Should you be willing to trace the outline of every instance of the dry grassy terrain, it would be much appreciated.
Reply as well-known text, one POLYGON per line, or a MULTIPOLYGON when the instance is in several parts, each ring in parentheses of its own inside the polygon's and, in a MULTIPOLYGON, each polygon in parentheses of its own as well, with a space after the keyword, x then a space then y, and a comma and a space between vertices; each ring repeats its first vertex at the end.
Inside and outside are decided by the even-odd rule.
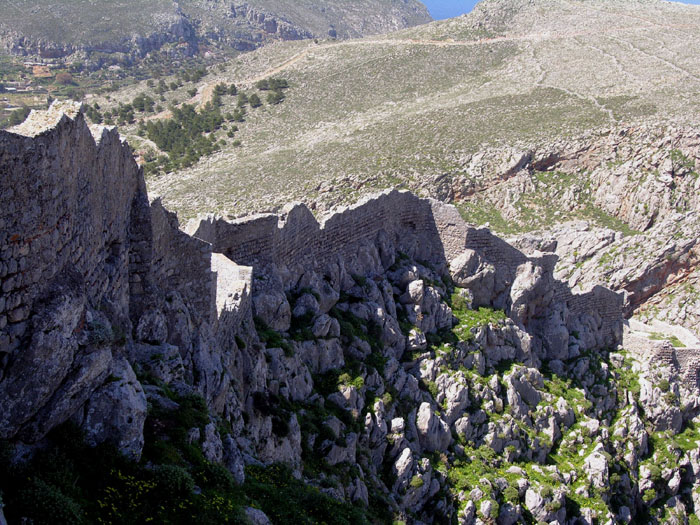
MULTIPOLYGON (((698 112, 700 86, 699 7, 657 1, 583 2, 554 1, 530 3, 517 1, 487 0, 469 15, 379 37, 345 41, 279 43, 240 57, 204 81, 208 84, 224 81, 247 85, 260 78, 283 75, 292 84, 284 104, 251 111, 241 127, 242 148, 227 148, 189 169, 149 180, 151 193, 162 195, 167 205, 188 218, 205 211, 237 216, 253 210, 274 208, 292 198, 327 204, 355 199, 358 193, 403 183, 410 184, 443 173, 460 172, 465 157, 488 145, 511 144, 574 136, 593 128, 652 119, 693 122, 698 112)), ((122 95, 127 101, 137 90, 122 95)))

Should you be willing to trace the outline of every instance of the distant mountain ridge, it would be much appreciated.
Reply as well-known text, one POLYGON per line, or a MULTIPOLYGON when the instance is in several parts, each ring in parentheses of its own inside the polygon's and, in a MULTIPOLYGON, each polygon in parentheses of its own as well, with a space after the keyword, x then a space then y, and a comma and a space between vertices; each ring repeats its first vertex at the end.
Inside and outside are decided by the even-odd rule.
POLYGON ((175 54, 193 55, 210 49, 232 47, 239 50, 251 50, 270 41, 325 37, 347 38, 387 32, 432 21, 426 7, 417 0, 361 0, 350 4, 337 0, 312 1, 270 0, 176 0, 131 0, 99 6, 89 0, 0 0, 0 43, 13 54, 57 58, 80 54, 89 58, 114 59, 124 62, 135 61, 154 50, 163 50, 175 54))

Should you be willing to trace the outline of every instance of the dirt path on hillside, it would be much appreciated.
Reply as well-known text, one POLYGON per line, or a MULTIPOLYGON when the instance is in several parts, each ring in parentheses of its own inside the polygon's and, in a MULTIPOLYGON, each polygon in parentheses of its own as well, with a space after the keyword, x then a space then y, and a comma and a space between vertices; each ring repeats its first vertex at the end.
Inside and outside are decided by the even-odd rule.
MULTIPOLYGON (((597 34, 611 34, 644 28, 641 24, 607 29, 570 32, 529 33, 521 35, 500 36, 475 40, 457 41, 453 40, 409 39, 370 38, 327 43, 307 48, 281 63, 254 77, 245 80, 244 82, 252 84, 271 77, 284 71, 300 61, 313 51, 342 46, 404 45, 434 46, 443 48, 450 47, 471 47, 506 42, 540 41, 582 37, 597 34)), ((653 24, 673 30, 696 29, 692 26, 664 25, 657 22, 653 24)), ((643 19, 639 20, 648 24, 653 22, 643 19)))
MULTIPOLYGON (((432 46, 441 48, 456 47, 471 47, 494 44, 504 42, 531 42, 583 37, 595 34, 611 34, 640 29, 644 25, 632 25, 614 28, 563 33, 559 32, 537 33, 530 33, 519 35, 502 36, 472 40, 456 41, 452 40, 371 38, 330 42, 311 46, 297 53, 290 58, 278 64, 255 76, 242 80, 241 84, 251 86, 258 82, 275 76, 287 70, 305 58, 313 52, 343 46, 432 46)), ((204 85, 199 93, 191 99, 190 103, 197 102, 200 109, 208 102, 212 100, 215 87, 222 79, 218 79, 204 85)), ((667 25, 662 27, 675 30, 694 29, 690 26, 667 25)), ((172 116, 169 111, 165 111, 151 119, 168 118, 172 116)), ((663 25, 643 19, 638 19, 646 24, 663 25)), ((697 79, 695 75, 684 70, 687 75, 697 79)))

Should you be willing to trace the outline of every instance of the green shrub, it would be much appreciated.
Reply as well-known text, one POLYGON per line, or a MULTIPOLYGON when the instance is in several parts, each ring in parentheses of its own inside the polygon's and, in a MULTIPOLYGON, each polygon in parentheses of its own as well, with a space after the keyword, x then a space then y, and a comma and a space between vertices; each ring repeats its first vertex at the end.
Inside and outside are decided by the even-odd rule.
POLYGON ((267 100, 268 104, 272 105, 276 105, 279 104, 284 101, 285 97, 284 93, 280 91, 271 91, 267 96, 267 100))
POLYGON ((20 491, 18 500, 23 507, 18 509, 12 508, 10 510, 32 517, 33 523, 37 525, 62 523, 79 524, 86 523, 83 511, 78 503, 64 494, 57 488, 38 478, 30 478, 27 485, 20 491))
POLYGON ((262 106, 262 102, 260 98, 257 94, 252 94, 249 98, 249 103, 252 108, 257 108, 261 106, 262 106))
POLYGON ((645 503, 650 503, 654 500, 656 499, 656 492, 654 488, 649 488, 651 489, 646 490, 643 495, 642 498, 645 503))
POLYGON ((518 503, 520 498, 518 489, 512 486, 508 486, 503 492, 503 497, 505 501, 514 504, 518 503))
POLYGON ((194 480, 187 470, 181 467, 174 465, 162 465, 155 468, 153 477, 157 490, 168 493, 180 496, 187 496, 194 490, 194 480))
POLYGON ((416 474, 417 475, 414 475, 410 482, 410 486, 414 488, 419 488, 423 486, 424 485, 424 481, 422 477, 420 475, 416 474))
POLYGON ((21 124, 27 117, 31 111, 30 108, 25 105, 11 112, 9 116, 3 124, 9 127, 15 126, 21 124))
POLYGON ((253 506, 259 508, 275 523, 312 525, 325 523, 337 525, 368 525, 369 522, 362 507, 341 502, 294 478, 290 469, 284 465, 277 464, 268 467, 250 466, 246 469, 246 484, 244 489, 253 506))

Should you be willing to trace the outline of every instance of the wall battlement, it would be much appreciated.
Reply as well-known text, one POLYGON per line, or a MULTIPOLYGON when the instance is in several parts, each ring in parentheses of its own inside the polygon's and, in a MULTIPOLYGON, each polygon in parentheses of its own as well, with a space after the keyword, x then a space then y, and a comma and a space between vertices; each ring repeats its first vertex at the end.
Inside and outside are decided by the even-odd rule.
POLYGON ((122 144, 115 129, 95 128, 96 141, 78 106, 55 103, 48 112, 34 112, 24 124, 9 131, 0 131, 0 192, 2 203, 0 211, 0 277, 2 281, 0 300, 0 352, 9 352, 16 347, 26 330, 33 303, 44 287, 66 268, 74 269, 83 277, 90 300, 97 304, 105 297, 116 304, 127 304, 129 261, 126 249, 132 228, 131 211, 134 200, 146 195, 145 183, 128 147, 122 144))
POLYGON ((319 222, 305 205, 297 204, 287 206, 280 215, 272 214, 257 215, 233 221, 211 218, 202 221, 193 236, 211 243, 216 252, 222 253, 239 264, 264 266, 270 264, 292 266, 322 264, 331 258, 349 257, 360 244, 376 241, 379 235, 386 235, 398 249, 415 258, 437 262, 445 262, 446 257, 455 257, 463 247, 463 235, 460 242, 450 235, 450 227, 464 226, 455 209, 436 201, 421 199, 410 193, 393 190, 367 197, 355 205, 337 211, 319 222))

